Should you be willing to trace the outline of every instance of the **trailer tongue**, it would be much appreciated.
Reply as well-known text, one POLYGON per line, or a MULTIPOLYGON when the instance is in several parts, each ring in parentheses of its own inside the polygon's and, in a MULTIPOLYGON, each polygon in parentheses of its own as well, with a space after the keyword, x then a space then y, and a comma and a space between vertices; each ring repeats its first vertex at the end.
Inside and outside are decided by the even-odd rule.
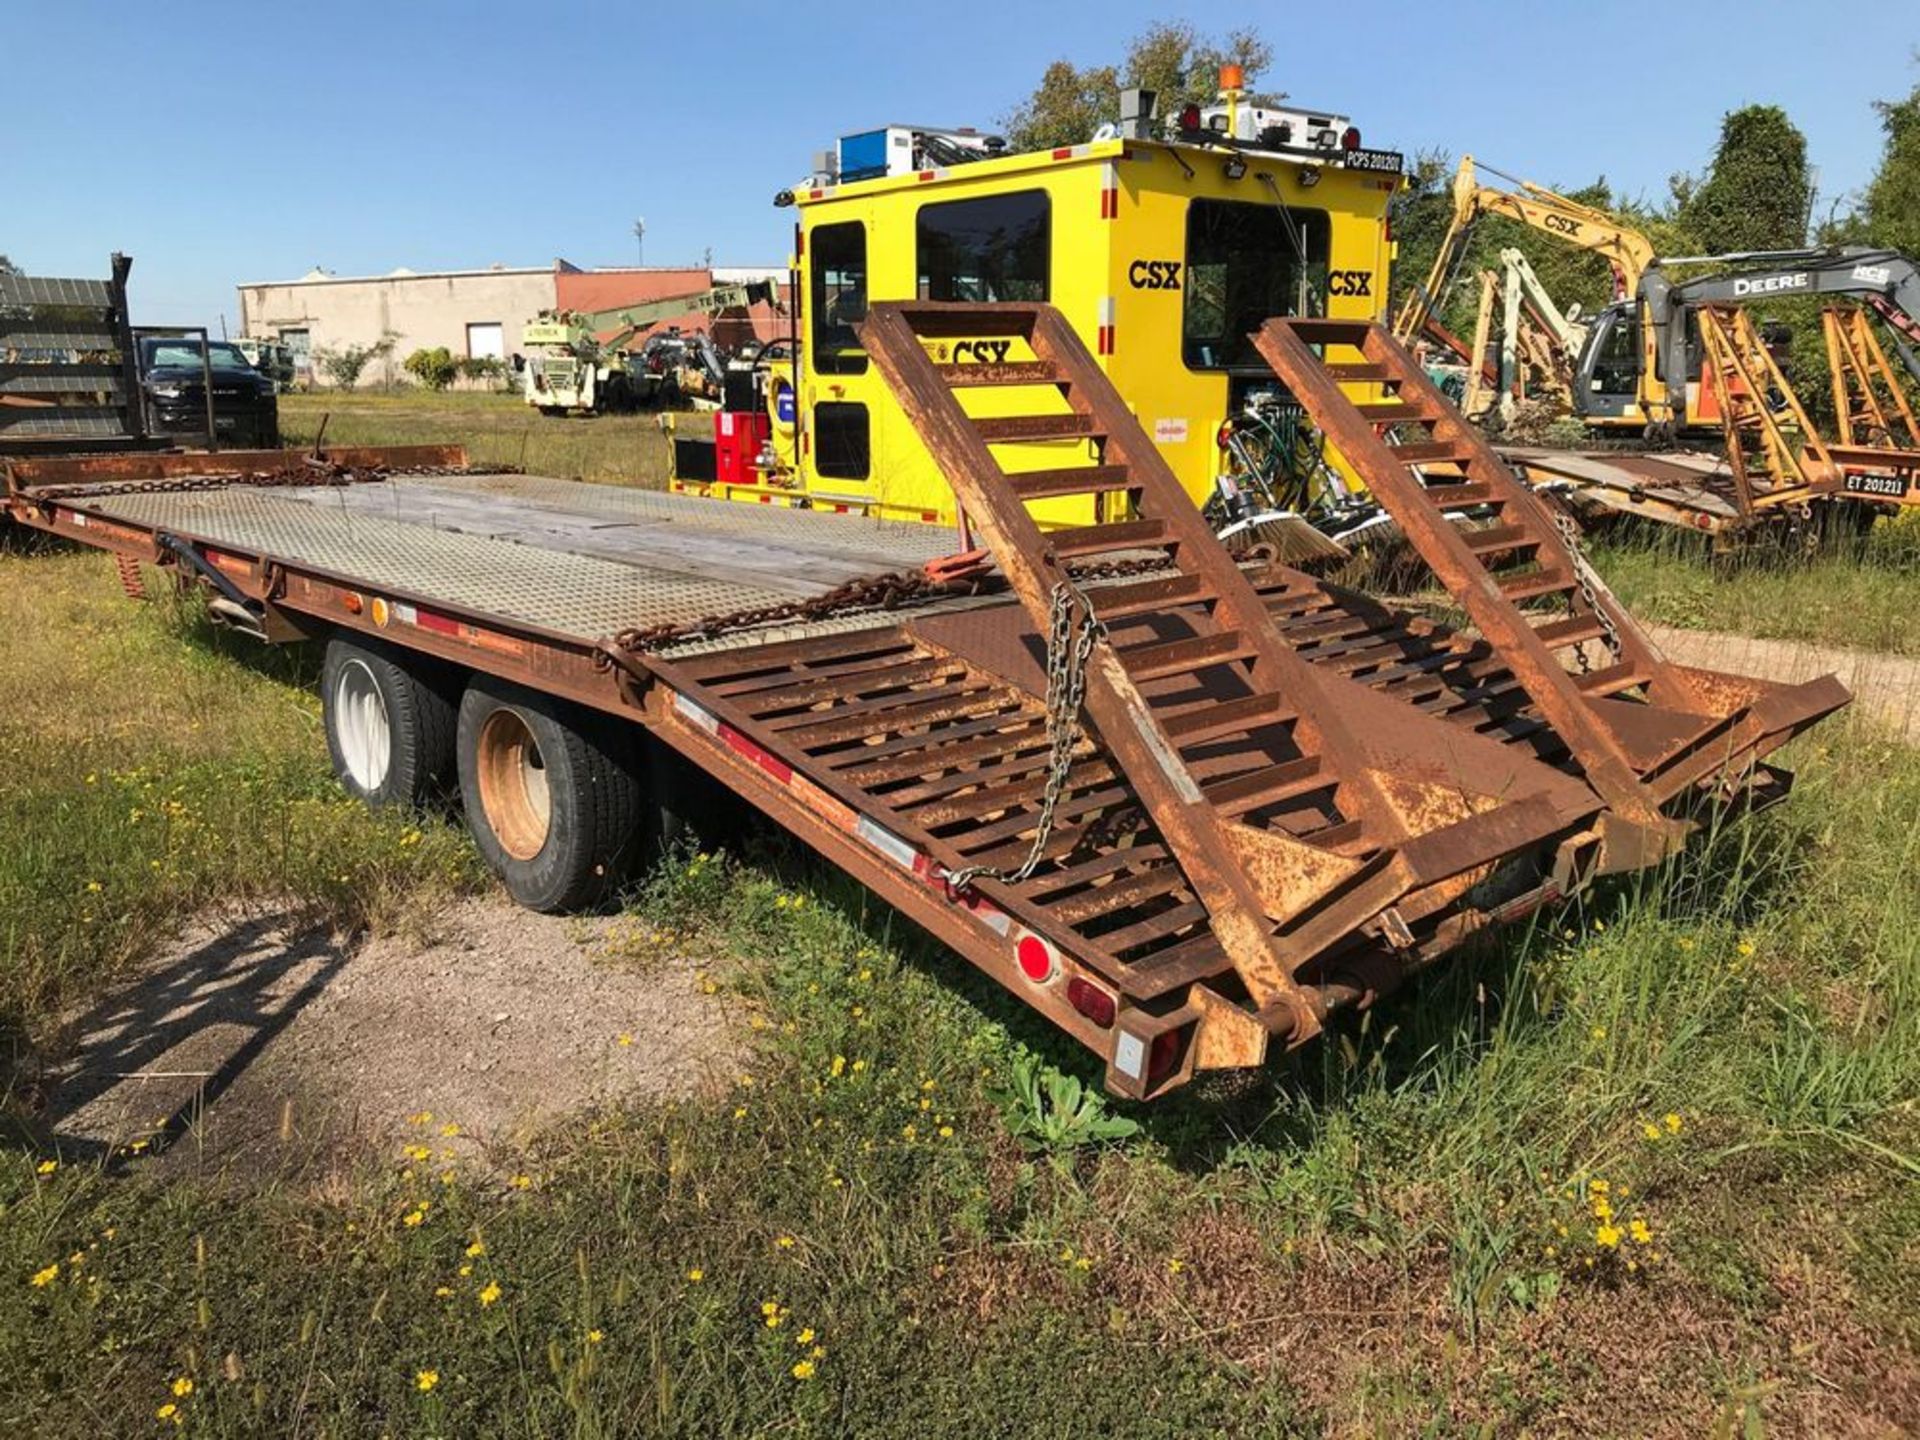
MULTIPOLYGON (((220 614, 261 636, 324 638, 362 719, 374 703, 431 710, 438 725, 358 727, 349 750, 366 773, 424 775, 458 762, 469 823, 517 896, 547 906, 593 893, 634 857, 633 829, 670 749, 724 783, 1093 1049, 1116 1093, 1142 1099, 1313 1038, 1342 1007, 1363 1006, 1476 931, 1574 893, 1600 873, 1655 864, 1711 813, 1780 799, 1788 779, 1761 757, 1847 699, 1831 679, 1792 688, 1675 667, 1660 659, 1527 493, 1414 378, 1377 326, 1268 325, 1260 346, 1452 590, 1479 634, 1418 618, 1267 560, 1230 558, 1086 349, 1050 306, 875 303, 862 340, 992 556, 993 571, 951 563, 951 531, 466 470, 457 452, 341 456, 318 468, 297 455, 43 460, 10 471, 6 510, 16 519, 213 589, 220 614), (1313 349, 1345 345, 1392 396, 1356 410, 1313 349), (936 364, 922 339, 965 333, 1006 339, 1007 364, 936 364), (995 453, 1043 434, 1070 437, 1079 462, 1008 473, 995 453), (1062 494, 1100 496, 1091 524, 1042 533, 1025 507, 1062 494), (1439 512, 1470 493, 1494 521, 1464 535, 1439 512), (500 809, 518 767, 524 803, 533 766, 541 805, 500 809), (435 745, 446 751, 371 758, 368 743, 435 745), (1411 464, 1458 471, 1447 489, 1423 488, 1411 464), (969 392, 999 390, 992 414, 973 417, 969 392), (1390 447, 1377 432, 1403 424, 1424 432, 1390 447), (1609 659, 1583 670, 1584 646, 1606 646, 1609 659)), ((329 734, 343 723, 329 685, 329 734)))

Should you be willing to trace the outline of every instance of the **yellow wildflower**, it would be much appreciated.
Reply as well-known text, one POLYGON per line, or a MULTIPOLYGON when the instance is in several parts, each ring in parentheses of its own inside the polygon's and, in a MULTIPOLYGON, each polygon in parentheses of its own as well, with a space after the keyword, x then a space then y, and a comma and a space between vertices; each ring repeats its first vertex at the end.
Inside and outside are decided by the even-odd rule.
POLYGON ((1176 1275, 1181 1273, 1185 1268, 1183 1260, 1178 1257, 1170 1257, 1167 1263, 1168 1272, 1176 1275))
POLYGON ((616 1043, 623 1047, 630 1047, 634 1042, 634 1038, 631 1033, 623 1032, 616 1037, 616 1043))
POLYGON ((844 1073, 847 1063, 846 1058, 842 1055, 835 1055, 831 1063, 830 1074, 837 1079, 844 1073))
POLYGON ((1633 1217, 1629 1223, 1629 1233, 1633 1241, 1638 1244, 1646 1245, 1651 1243, 1652 1235, 1649 1227, 1642 1217, 1633 1217))
POLYGON ((192 1393, 195 1387, 194 1382, 190 1377, 183 1375, 175 1379, 171 1384, 171 1392, 177 1398, 184 1398, 192 1393))
POLYGON ((417 1390, 423 1393, 431 1391, 438 1385, 440 1377, 437 1370, 431 1369, 422 1369, 416 1373, 415 1382, 417 1390))
POLYGON ((1623 1232, 1617 1227, 1609 1223, 1604 1223, 1595 1230, 1595 1241, 1598 1246, 1609 1249, 1615 1248, 1619 1245, 1623 1232))
POLYGON ((531 1177, 525 1174, 516 1174, 509 1179, 508 1183, 511 1188, 525 1190, 531 1187, 532 1183, 531 1177))
POLYGON ((791 1368, 791 1373, 796 1380, 807 1381, 814 1377, 816 1370, 814 1362, 810 1360, 803 1360, 794 1364, 791 1368))
POLYGON ((796 1241, 792 1235, 783 1234, 776 1239, 776 1245, 782 1249, 790 1249, 794 1248, 796 1241))
POLYGON ((422 1210, 416 1209, 403 1216, 403 1224, 409 1228, 416 1228, 423 1223, 425 1216, 422 1210))
POLYGON ((500 1285, 496 1282, 491 1281, 477 1293, 478 1302, 484 1308, 489 1306, 498 1301, 502 1293, 500 1285))
POLYGON ((58 1160, 48 1159, 40 1162, 36 1168, 36 1173, 43 1176, 53 1174, 58 1169, 58 1160))
POLYGON ((434 1293, 435 1297, 444 1299, 452 1296, 453 1292, 452 1288, 444 1285, 436 1287, 434 1293))
POLYGON ((1742 958, 1751 957, 1755 952, 1757 946, 1750 940, 1741 940, 1736 947, 1737 952, 1742 958))
POLYGON ((470 1258, 476 1258, 486 1253, 486 1247, 483 1241, 476 1238, 465 1250, 465 1255, 470 1258))
POLYGON ((1646 1122, 1643 1126, 1643 1136, 1649 1141, 1658 1141, 1662 1135, 1660 1127, 1651 1122, 1646 1122))
POLYGON ((449 1122, 443 1124, 440 1128, 440 1135, 447 1137, 452 1137, 460 1134, 460 1126, 455 1122, 449 1122))
POLYGON ((593 1345, 599 1345, 604 1339, 604 1332, 597 1328, 588 1331, 585 1338, 588 1344, 593 1345))
POLYGON ((811 1344, 816 1337, 816 1333, 812 1327, 804 1327, 795 1338, 796 1345, 804 1347, 811 1344))
POLYGON ((704 1270, 699 1268, 692 1268, 687 1271, 687 1278, 690 1283, 697 1284, 701 1283, 704 1279, 704 1270))
POLYGON ((165 1421, 169 1420, 177 1425, 183 1423, 179 1412, 179 1408, 174 1402, 168 1402, 161 1405, 156 1412, 156 1418, 165 1421))
POLYGON ((60 1269, 59 1263, 55 1262, 36 1272, 30 1278, 29 1284, 36 1288, 44 1288, 51 1284, 57 1279, 60 1269))
POLYGON ((1607 1030, 1605 1026, 1594 1025, 1590 1032, 1592 1040, 1599 1041, 1606 1039, 1607 1034, 1607 1030))
POLYGON ((1679 1113, 1669 1112, 1663 1117, 1663 1123, 1668 1133, 1674 1135, 1680 1134, 1684 1123, 1679 1113))

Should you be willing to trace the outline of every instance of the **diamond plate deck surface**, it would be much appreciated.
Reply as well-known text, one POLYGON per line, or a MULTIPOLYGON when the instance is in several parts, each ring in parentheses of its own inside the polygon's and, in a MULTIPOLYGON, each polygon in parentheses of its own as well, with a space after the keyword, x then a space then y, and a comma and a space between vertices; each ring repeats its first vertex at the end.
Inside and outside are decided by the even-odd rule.
MULTIPOLYGON (((476 614, 507 618, 587 641, 599 640, 629 626, 688 621, 818 594, 822 586, 762 572, 749 580, 703 573, 698 559, 681 556, 695 541, 726 542, 748 555, 758 542, 809 553, 851 577, 916 565, 953 548, 952 532, 736 505, 522 476, 415 477, 339 490, 234 489, 117 495, 73 501, 74 508, 294 564, 370 590, 406 595, 476 614), (453 528, 403 495, 405 516, 380 513, 385 491, 415 491, 418 486, 450 490, 450 501, 490 499, 496 528, 515 529, 520 507, 533 501, 547 511, 639 521, 629 534, 631 558, 570 553, 543 533, 515 540, 453 528)), ((485 517, 468 525, 487 529, 485 517)))

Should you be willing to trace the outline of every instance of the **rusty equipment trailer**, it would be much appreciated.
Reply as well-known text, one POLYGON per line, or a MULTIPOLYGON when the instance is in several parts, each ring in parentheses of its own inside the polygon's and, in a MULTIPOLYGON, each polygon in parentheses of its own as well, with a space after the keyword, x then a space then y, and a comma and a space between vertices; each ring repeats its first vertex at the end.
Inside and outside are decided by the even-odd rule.
POLYGON ((1861 503, 1884 507, 1920 504, 1920 424, 1861 309, 1832 307, 1822 313, 1840 443, 1823 439, 1744 307, 1704 304, 1696 309, 1702 352, 1703 387, 1713 394, 1726 441, 1721 453, 1660 452, 1641 454, 1510 448, 1500 452, 1539 486, 1559 495, 1577 509, 1634 515, 1711 534, 1718 544, 1732 543, 1775 520, 1810 520, 1816 505, 1861 503))
POLYGON ((16 520, 77 541, 204 585, 227 620, 268 638, 325 639, 328 738, 344 782, 369 798, 413 799, 432 767, 457 761, 470 828, 523 902, 577 901, 619 873, 638 818, 683 758, 760 809, 1096 1052, 1115 1093, 1141 1099, 1305 1041, 1480 930, 1576 892, 1598 874, 1655 864, 1712 814, 1779 799, 1789 779, 1761 757, 1847 699, 1831 678, 1792 688, 1663 662, 1518 484, 1376 326, 1275 322, 1260 345, 1458 595, 1478 634, 1411 616, 1276 563, 1229 558, 1087 350, 1050 306, 872 305, 861 337, 988 545, 992 568, 951 559, 948 530, 467 470, 457 449, 47 460, 13 465, 5 505, 16 520), (921 340, 958 334, 1009 338, 1011 363, 936 365, 921 340), (1102 496, 1098 523, 1042 534, 1026 504, 1066 493, 1102 496), (438 716, 366 763, 374 700, 438 716), (1080 463, 1006 474, 994 450, 1058 435, 1080 463), (980 388, 1017 388, 1032 414, 968 417, 980 388), (1419 485, 1408 464, 1458 465, 1465 477, 1444 492, 1419 485), (1561 656, 1584 641, 1619 657, 1586 674, 1561 656), (1465 535, 1439 515, 1468 503, 1497 519, 1465 535), (1356 407, 1340 380, 1380 381, 1398 394, 1356 407), (1526 552, 1538 562, 1517 579, 1487 570, 1491 555, 1526 552), (1347 343, 1363 358, 1329 367, 1311 347, 1347 343), (1381 427, 1430 427, 1431 438, 1388 446, 1381 427), (1552 600, 1560 617, 1537 623, 1521 606, 1552 600))

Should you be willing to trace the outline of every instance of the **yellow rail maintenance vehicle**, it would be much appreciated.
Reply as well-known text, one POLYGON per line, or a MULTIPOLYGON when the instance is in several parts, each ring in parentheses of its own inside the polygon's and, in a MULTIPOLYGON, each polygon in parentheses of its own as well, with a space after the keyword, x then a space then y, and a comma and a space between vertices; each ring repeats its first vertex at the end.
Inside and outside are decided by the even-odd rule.
MULTIPOLYGON (((1224 533, 1267 516, 1315 512, 1324 530, 1372 503, 1325 455, 1249 337, 1270 316, 1316 315, 1370 321, 1383 317, 1392 249, 1387 206, 1403 182, 1400 154, 1363 148, 1359 131, 1340 115, 1252 102, 1229 66, 1217 106, 1191 105, 1159 125, 1151 92, 1126 91, 1119 122, 1102 126, 1087 143, 1010 154, 995 136, 899 125, 843 138, 802 185, 775 198, 796 208, 793 333, 778 357, 739 367, 720 415, 677 418, 672 488, 683 493, 964 527, 952 489, 861 346, 856 329, 874 300, 1049 303, 1059 308, 1127 401, 1176 475, 1224 533)), ((1044 369, 1023 342, 957 332, 925 341, 935 364, 967 368, 967 413, 1005 420, 992 434, 997 459, 1010 474, 1063 468, 1085 458, 1095 439, 1059 397, 1053 414, 1034 416, 1033 386, 1044 369)), ((1034 504, 1032 514, 1045 527, 1080 525, 1098 518, 1103 497, 1076 493, 1034 504)), ((1355 382, 1355 398, 1378 392, 1355 382)))

